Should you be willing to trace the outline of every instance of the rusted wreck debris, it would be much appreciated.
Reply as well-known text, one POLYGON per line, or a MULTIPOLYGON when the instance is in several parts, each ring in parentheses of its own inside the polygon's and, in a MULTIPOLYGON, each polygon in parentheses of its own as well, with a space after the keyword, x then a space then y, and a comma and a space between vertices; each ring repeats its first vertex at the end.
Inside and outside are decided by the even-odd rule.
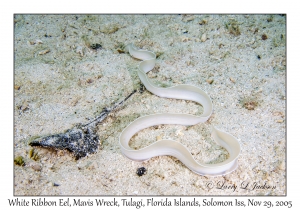
POLYGON ((135 90, 124 99, 120 102, 115 103, 115 104, 108 108, 104 108, 101 114, 87 124, 81 124, 77 125, 63 133, 51 135, 43 137, 38 138, 33 140, 28 144, 31 146, 40 146, 44 147, 57 149, 62 150, 66 149, 74 154, 75 159, 80 159, 78 158, 84 157, 88 154, 94 153, 97 151, 99 143, 99 137, 97 134, 96 129, 97 125, 103 121, 110 113, 118 108, 129 98, 137 91, 135 90))

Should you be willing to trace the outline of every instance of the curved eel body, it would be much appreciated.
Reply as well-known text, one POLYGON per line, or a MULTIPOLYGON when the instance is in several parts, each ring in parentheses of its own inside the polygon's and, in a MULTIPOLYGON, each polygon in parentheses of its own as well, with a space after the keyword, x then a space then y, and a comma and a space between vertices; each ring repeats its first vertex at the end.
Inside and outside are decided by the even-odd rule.
POLYGON ((139 150, 135 150, 129 147, 129 142, 132 136, 139 131, 148 127, 161 124, 170 124, 193 125, 207 121, 212 113, 213 107, 209 96, 203 91, 196 86, 188 85, 178 85, 167 88, 162 88, 158 87, 149 80, 146 73, 152 70, 155 65, 156 55, 152 52, 144 50, 137 50, 134 45, 131 44, 126 47, 131 56, 141 60, 138 67, 138 74, 142 83, 143 83, 147 90, 160 97, 179 99, 190 100, 198 103, 202 105, 204 110, 202 115, 198 116, 187 114, 179 114, 165 113, 149 115, 138 118, 126 127, 122 132, 119 138, 119 141, 123 155, 132 160, 137 161, 144 161, 156 156, 167 155, 173 156, 177 158, 191 170, 198 174, 208 176, 218 176, 227 174, 233 171, 237 168, 237 161, 240 151, 240 144, 236 138, 229 134, 212 127, 212 137, 215 141, 215 142, 223 147, 228 151, 230 155, 228 159, 220 163, 214 164, 197 163, 188 149, 182 144, 176 141, 170 140, 161 140, 151 144, 139 150))

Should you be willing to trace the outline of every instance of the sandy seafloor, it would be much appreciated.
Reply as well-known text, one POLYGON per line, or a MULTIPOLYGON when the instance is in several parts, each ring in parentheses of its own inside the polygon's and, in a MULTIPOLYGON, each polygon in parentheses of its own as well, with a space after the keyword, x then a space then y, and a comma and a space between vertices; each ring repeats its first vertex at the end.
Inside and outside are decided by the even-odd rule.
POLYGON ((24 156, 25 166, 14 166, 14 195, 195 195, 286 195, 286 83, 286 17, 281 15, 173 15, 15 15, 14 48, 15 63, 14 78, 14 156, 24 156), (178 84, 190 84, 199 87, 211 97, 214 108, 213 114, 207 122, 192 126, 166 125, 148 128, 137 133, 130 142, 132 148, 138 149, 160 139, 173 139, 187 146, 197 161, 208 163, 217 163, 227 158, 228 154, 226 150, 215 144, 210 135, 212 125, 235 136, 241 143, 241 153, 238 160, 239 166, 235 171, 225 176, 213 177, 200 176, 192 172, 174 157, 165 156, 155 157, 145 162, 134 162, 121 155, 118 139, 120 133, 129 123, 137 118, 148 114, 169 112, 178 113, 201 114, 202 109, 201 105, 189 101, 161 98, 148 92, 137 93, 125 103, 123 107, 109 116, 98 128, 101 144, 97 153, 91 154, 76 161, 70 152, 40 148, 35 148, 39 159, 35 161, 28 157, 31 148, 27 143, 32 137, 63 132, 79 123, 86 123, 101 112, 103 108, 123 99, 133 90, 139 88, 140 82, 137 73, 138 60, 121 51, 122 45, 133 43, 140 48, 153 51, 158 55, 156 68, 147 74, 157 86, 168 87, 178 84), (147 174, 140 177, 136 175, 137 168, 142 166, 147 169, 147 174), (250 186, 256 183, 272 188, 251 190, 250 186), (101 43, 102 49, 91 49, 90 44, 101 43), (257 107, 249 111, 249 101, 257 107), (248 189, 242 189, 243 183, 249 183, 248 189), (224 183, 223 189, 218 189, 218 183, 224 183), (214 187, 207 187, 210 182, 214 187), (235 185, 237 190, 230 189, 235 185), (206 80, 214 80, 211 84, 206 80))

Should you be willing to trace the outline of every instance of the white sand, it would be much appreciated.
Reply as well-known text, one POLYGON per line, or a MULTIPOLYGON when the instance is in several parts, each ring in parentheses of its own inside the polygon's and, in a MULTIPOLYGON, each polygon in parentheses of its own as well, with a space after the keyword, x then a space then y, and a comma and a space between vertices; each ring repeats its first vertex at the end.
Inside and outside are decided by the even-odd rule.
POLYGON ((286 195, 285 150, 286 146, 285 105, 286 60, 285 29, 286 25, 285 16, 272 15, 117 15, 15 15, 15 86, 20 86, 20 90, 15 90, 15 149, 14 156, 24 156, 26 165, 22 167, 16 165, 14 175, 15 195, 286 195), (210 136, 211 124, 239 138, 242 150, 237 171, 222 177, 204 177, 193 173, 175 158, 166 156, 153 158, 143 163, 133 162, 121 155, 118 142, 119 133, 132 121, 142 115, 164 112, 200 114, 202 108, 198 104, 188 101, 160 98, 146 91, 142 94, 138 93, 128 100, 122 109, 110 115, 103 124, 99 124, 99 132, 103 147, 96 153, 76 161, 69 152, 37 148, 40 159, 35 161, 28 157, 29 150, 28 141, 31 137, 63 132, 78 123, 85 123, 100 113, 103 108, 126 97, 134 88, 138 88, 140 82, 136 72, 138 61, 127 54, 118 53, 117 48, 118 43, 128 44, 132 42, 141 48, 161 53, 157 61, 157 67, 147 75, 157 84, 168 87, 177 84, 190 84, 195 85, 206 91, 213 101, 214 113, 208 122, 190 127, 178 125, 165 125, 145 129, 133 137, 130 144, 134 148, 141 148, 160 138, 177 140, 187 146, 198 162, 215 163, 226 159, 228 152, 214 143, 210 136), (275 189, 263 189, 247 190, 240 188, 243 182, 252 186, 255 182, 261 185, 275 186, 275 189), (256 101, 259 105, 253 110, 246 109, 242 103, 248 100, 256 101), (140 177, 136 175, 136 169, 142 166, 147 167, 147 174, 140 177), (227 189, 217 189, 217 183, 223 183, 227 186, 237 186, 237 190, 227 189), (101 44, 103 48, 96 50, 88 49, 88 42, 101 44), (232 25, 238 25, 241 35, 236 35, 229 33, 232 25), (38 55, 42 51, 50 49, 49 53, 38 55), (211 190, 206 185, 210 182, 214 184, 211 190), (262 34, 267 34, 267 40, 262 40, 262 34), (209 84, 206 79, 214 79, 213 83, 209 84))

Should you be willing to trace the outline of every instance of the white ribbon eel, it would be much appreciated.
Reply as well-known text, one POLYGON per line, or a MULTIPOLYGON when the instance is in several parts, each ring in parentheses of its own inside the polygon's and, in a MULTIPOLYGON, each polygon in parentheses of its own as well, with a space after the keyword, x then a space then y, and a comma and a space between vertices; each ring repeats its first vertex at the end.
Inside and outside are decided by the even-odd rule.
POLYGON ((132 160, 137 161, 144 161, 156 156, 168 155, 176 157, 192 171, 198 174, 208 176, 218 176, 227 174, 233 171, 237 168, 237 161, 240 151, 240 144, 236 138, 229 134, 212 127, 212 137, 215 141, 218 144, 225 148, 229 153, 229 158, 220 163, 212 164, 197 163, 187 148, 182 144, 176 141, 170 140, 161 140, 154 143, 139 150, 135 150, 129 147, 129 142, 132 136, 139 131, 148 127, 160 124, 170 124, 193 125, 207 121, 211 115, 213 109, 211 100, 207 94, 196 86, 188 85, 178 85, 167 88, 162 88, 158 87, 149 80, 146 73, 154 68, 155 64, 156 56, 154 53, 149 51, 136 49, 133 44, 128 44, 126 48, 130 55, 143 61, 139 63, 138 70, 138 74, 142 83, 143 83, 147 90, 158 96, 169 98, 189 100, 194 101, 202 105, 204 110, 202 116, 196 116, 189 114, 178 114, 168 113, 154 114, 141 117, 129 124, 122 132, 119 138, 119 141, 123 155, 132 160))

